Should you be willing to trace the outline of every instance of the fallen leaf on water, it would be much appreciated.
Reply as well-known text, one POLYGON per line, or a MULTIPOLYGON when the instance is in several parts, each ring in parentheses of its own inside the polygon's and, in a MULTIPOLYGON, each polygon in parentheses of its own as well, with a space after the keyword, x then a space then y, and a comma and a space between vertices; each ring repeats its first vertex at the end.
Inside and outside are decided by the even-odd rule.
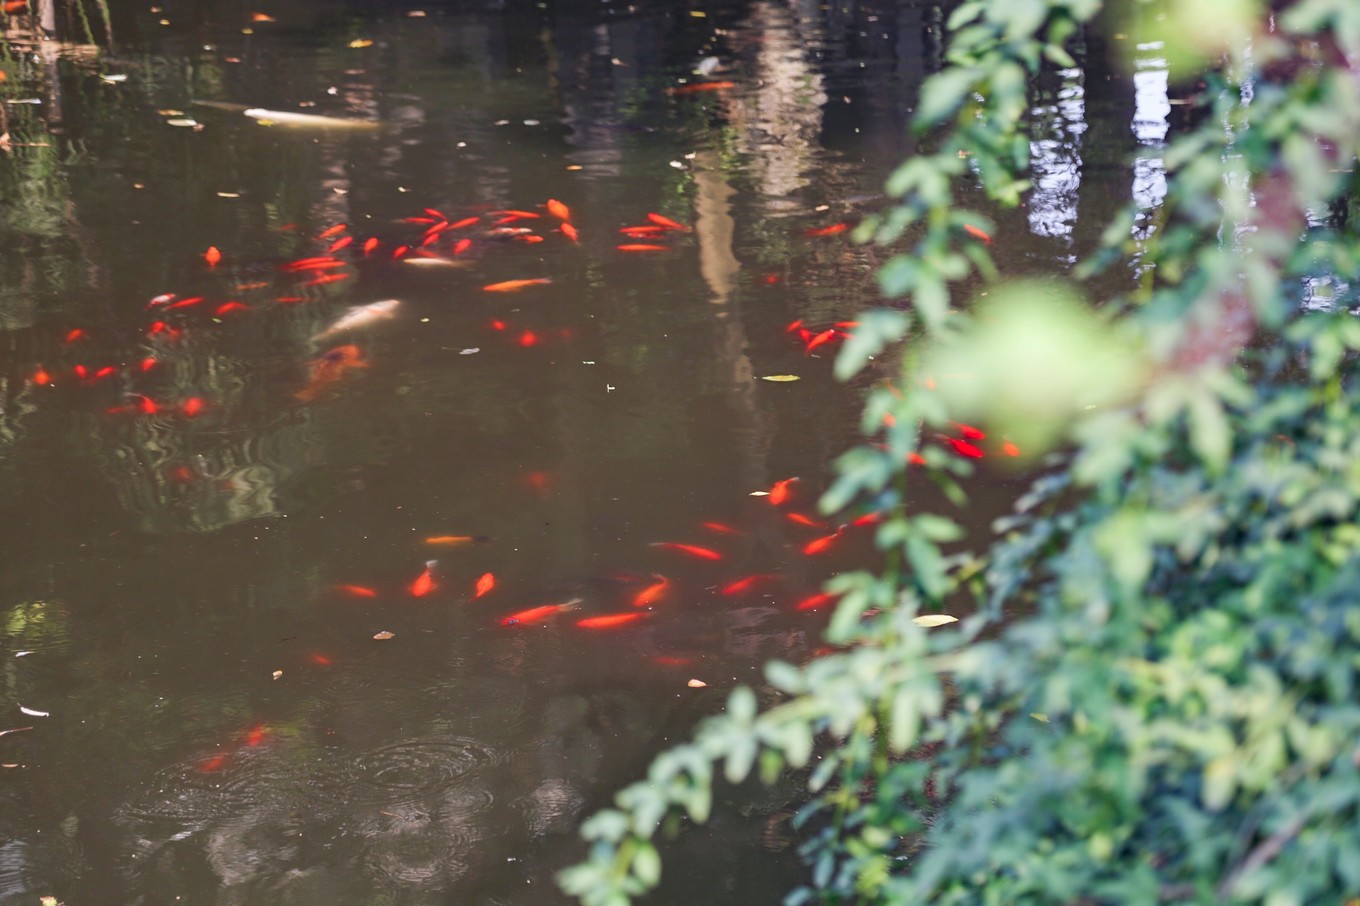
POLYGON ((372 638, 375 640, 388 640, 394 638, 395 633, 385 630, 374 634, 372 638))
POLYGON ((748 496, 755 496, 760 497, 765 496, 769 496, 770 492, 765 490, 759 490, 748 493, 748 496))
POLYGON ((0 736, 2 736, 14 733, 29 731, 33 730, 35 728, 31 727, 21 727, 4 730, 0 730, 0 736))
POLYGON ((349 42, 348 47, 354 49, 360 49, 372 46, 374 42, 370 39, 356 39, 349 42))
POLYGON ((20 706, 19 710, 24 714, 28 716, 39 717, 46 717, 50 716, 50 712, 40 711, 21 706, 20 706))
POLYGON ((958 621, 956 617, 943 614, 924 614, 912 619, 917 625, 929 628, 956 622, 958 621))
POLYGON ((790 382, 800 380, 800 376, 789 374, 778 374, 774 375, 761 376, 762 380, 774 382, 790 382))
POLYGON ((461 355, 471 355, 480 352, 480 347, 464 348, 458 353, 461 355))
POLYGON ((705 687, 708 685, 701 680, 693 678, 687 681, 687 686, 691 688, 700 688, 705 687))
POLYGON ((189 118, 173 118, 166 121, 166 124, 173 127, 186 127, 191 128, 199 125, 196 120, 189 118))
POLYGON ((283 676, 283 670, 274 670, 272 674, 272 677, 275 681, 283 676))

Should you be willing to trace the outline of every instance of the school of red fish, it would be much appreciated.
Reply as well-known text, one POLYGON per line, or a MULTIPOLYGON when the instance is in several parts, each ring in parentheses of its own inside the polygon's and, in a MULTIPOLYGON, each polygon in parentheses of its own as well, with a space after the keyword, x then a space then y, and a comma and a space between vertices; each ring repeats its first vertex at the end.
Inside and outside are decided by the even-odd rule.
MULTIPOLYGON (((94 329, 69 324, 60 333, 64 361, 36 365, 28 377, 32 385, 90 391, 108 417, 174 419, 212 415, 215 401, 203 395, 157 393, 157 372, 170 349, 198 331, 220 329, 236 318, 267 316, 273 310, 326 304, 368 265, 462 268, 510 246, 548 242, 582 243, 569 206, 555 198, 531 208, 469 211, 453 216, 431 206, 397 224, 385 235, 359 235, 344 223, 330 225, 312 236, 315 253, 278 264, 268 279, 234 283, 231 298, 163 292, 146 302, 147 319, 134 354, 121 361, 89 361, 81 357, 94 329)), ((358 575, 335 577, 332 594, 377 607, 408 599, 475 605, 477 616, 508 630, 522 631, 557 623, 581 630, 606 632, 640 626, 679 602, 705 595, 732 602, 752 598, 796 612, 820 611, 836 599, 776 572, 729 575, 725 571, 759 527, 705 520, 687 538, 651 541, 648 571, 612 575, 613 594, 567 597, 559 601, 529 601, 490 571, 450 563, 451 552, 441 560, 412 557, 410 572, 400 585, 373 583, 358 575), (680 559, 691 561, 684 570, 666 568, 680 559)), ((300 370, 290 398, 298 405, 317 405, 342 395, 346 385, 375 366, 362 343, 365 333, 402 316, 400 300, 384 299, 349 307, 311 337, 312 351, 300 370)), ((859 534, 866 548, 879 517, 872 513, 833 523, 812 511, 816 490, 791 476, 749 493, 766 501, 793 530, 807 533, 792 550, 803 557, 827 558, 859 534)), ((636 223, 620 225, 613 250, 622 255, 670 253, 689 242, 691 226, 651 211, 636 223)), ((928 438, 961 458, 1020 455, 1009 439, 991 439, 978 427, 955 423, 953 433, 928 438)), ((857 322, 806 323, 798 319, 784 331, 809 356, 828 354, 852 334, 857 322)), ((496 319, 487 322, 488 336, 504 335, 514 348, 568 339, 496 319)), ((487 294, 542 293, 553 277, 535 274, 481 285, 487 294)), ((425 548, 466 549, 470 560, 491 539, 475 534, 443 534, 424 538, 425 548)), ((234 264, 232 253, 213 246, 201 251, 201 269, 219 280, 234 264)), ((840 222, 803 229, 803 236, 816 242, 850 232, 851 224, 840 222)), ((527 484, 542 496, 550 492, 549 476, 537 472, 526 475, 527 484)), ((247 730, 243 740, 248 747, 265 741, 266 728, 247 730)), ((335 663, 334 656, 313 651, 309 662, 321 668, 335 663)), ((170 478, 193 480, 191 469, 171 466, 170 478)), ((964 228, 977 241, 991 242, 980 229, 964 228)), ((660 657, 658 663, 686 664, 687 659, 660 657)), ((911 453, 910 464, 925 464, 921 453, 911 453)), ((200 768, 212 772, 223 765, 209 761, 200 768)), ((395 634, 382 630, 374 639, 390 640, 395 634)), ((723 83, 711 83, 703 90, 721 90, 723 83)))

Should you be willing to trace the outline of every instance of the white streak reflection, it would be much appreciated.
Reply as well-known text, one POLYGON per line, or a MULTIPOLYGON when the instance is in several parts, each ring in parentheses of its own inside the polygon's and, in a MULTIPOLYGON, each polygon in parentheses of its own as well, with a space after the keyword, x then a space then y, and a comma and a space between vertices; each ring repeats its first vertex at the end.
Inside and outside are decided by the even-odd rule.
POLYGON ((1034 185, 1027 207, 1030 230, 1036 235, 1070 240, 1077 217, 1077 206, 1081 177, 1081 136, 1087 129, 1085 117, 1085 94, 1081 69, 1073 68, 1060 71, 1061 83, 1050 103, 1038 103, 1030 110, 1035 130, 1030 144, 1031 168, 1034 185))

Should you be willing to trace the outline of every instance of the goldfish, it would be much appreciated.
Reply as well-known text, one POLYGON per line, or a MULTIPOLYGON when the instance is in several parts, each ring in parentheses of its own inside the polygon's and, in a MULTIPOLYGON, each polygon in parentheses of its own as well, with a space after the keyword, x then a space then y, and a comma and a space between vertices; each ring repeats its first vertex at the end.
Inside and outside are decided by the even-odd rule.
POLYGON ((370 237, 363 243, 362 250, 364 255, 369 255, 379 246, 379 240, 375 237, 370 237))
POLYGON ((634 611, 618 614, 601 615, 578 620, 576 625, 582 628, 595 629, 612 628, 634 622, 648 616, 645 612, 634 611))
POLYGON ((204 409, 204 401, 198 397, 190 397, 182 402, 180 408, 182 413, 188 417, 193 417, 199 414, 204 409))
POLYGON ((314 652, 308 656, 314 665, 321 666, 330 666, 334 663, 331 658, 318 652, 314 652))
POLYGON ((211 246, 203 253, 203 258, 210 268, 215 267, 222 259, 222 254, 215 246, 211 246))
POLYGON ((1002 453, 1007 456, 1015 457, 1020 455, 1020 449, 1012 442, 1008 440, 1003 442, 1002 449, 1002 453))
POLYGON ((268 730, 266 726, 262 725, 258 725, 249 729, 246 733, 244 739, 245 744, 249 747, 255 747, 259 745, 264 741, 268 734, 268 730))
POLYGON ((238 301, 233 300, 222 304, 214 312, 214 317, 219 317, 232 312, 239 311, 247 311, 251 307, 238 301))
POLYGON ((338 239, 326 249, 327 253, 333 253, 349 246, 354 242, 354 236, 345 236, 338 239))
POLYGON ((536 234, 522 234, 514 237, 515 240, 530 244, 540 243, 544 241, 544 237, 536 234))
POLYGON ((427 207, 424 209, 425 213, 444 221, 447 221, 447 216, 437 209, 427 207))
POLYGON ((881 512, 870 512, 853 519, 849 524, 850 527, 861 527, 876 524, 880 522, 885 518, 885 514, 881 512))
POLYGON ((735 596, 745 594, 753 589, 758 584, 780 578, 775 574, 755 574, 729 583, 721 588, 721 593, 726 596, 735 596))
POLYGON ((851 227, 846 223, 842 222, 823 227, 806 230, 803 234, 809 237, 825 237, 840 234, 848 231, 851 227))
POLYGON ((179 300, 170 304, 167 310, 175 310, 195 306, 205 301, 205 297, 192 297, 179 300))
POLYGON ((978 239, 987 244, 991 243, 991 236, 981 229, 970 224, 964 224, 963 228, 966 233, 974 238, 978 239))
POLYGON ((202 773, 213 773, 219 771, 227 765, 229 758, 227 754, 220 754, 197 763, 197 770, 202 773))
POLYGON ((360 348, 350 343, 330 349, 319 358, 313 361, 311 378, 307 386, 295 393, 295 398, 305 403, 317 398, 321 393, 341 379, 351 370, 367 368, 368 364, 360 348))
POLYGON ((647 225, 631 226, 620 228, 619 232, 634 238, 644 238, 656 236, 665 232, 664 228, 658 225, 647 225))
POLYGON ((477 224, 481 218, 477 216, 472 216, 450 224, 447 228, 449 230, 456 230, 477 224))
POLYGON ((292 272, 304 270, 323 269, 345 266, 347 262, 330 256, 315 256, 296 260, 280 266, 281 270, 292 272))
POLYGON ((259 289, 263 289, 269 287, 270 283, 266 281, 259 281, 250 283, 238 284, 234 289, 239 292, 247 292, 259 289))
POLYGON ((468 250, 472 245, 472 240, 467 238, 462 238, 455 243, 452 249, 452 254, 459 255, 468 250))
POLYGON ((986 438, 986 433, 976 427, 956 422, 952 422, 954 426, 966 440, 981 440, 986 438))
POLYGON ((839 336, 838 332, 833 328, 829 328, 811 337, 807 342, 805 346, 805 352, 809 353, 819 346, 831 341, 839 336))
POLYGON ((650 546, 678 551, 698 558, 716 561, 723 559, 721 554, 710 549, 694 545, 669 542, 655 542, 650 546))
POLYGON ((262 108, 249 108, 241 112, 244 116, 260 121, 262 125, 274 125, 304 127, 329 128, 378 129, 380 123, 368 121, 338 118, 322 115, 273 110, 262 108))
POLYGON ((918 452, 914 451, 908 454, 907 460, 909 464, 914 465, 922 466, 926 465, 926 459, 918 452))
POLYGON ((52 379, 48 372, 44 369, 42 365, 38 365, 31 378, 32 382, 38 385, 47 385, 52 383, 52 379))
POLYGON ((87 337, 84 329, 76 328, 68 332, 64 337, 63 342, 68 344, 87 337))
POLYGON ((536 333, 530 330, 524 330, 517 339, 517 343, 523 347, 528 348, 536 345, 541 341, 536 333))
POLYGON ((692 232, 691 228, 667 217, 653 212, 649 212, 646 217, 653 224, 667 230, 686 232, 692 232))
POLYGON ((631 252, 665 251, 670 250, 670 247, 656 244, 621 244, 616 247, 618 251, 631 252))
POLYGON ((336 273, 316 277, 312 279, 298 284, 299 287, 303 287, 323 285, 353 278, 351 273, 336 273))
POLYGON ((668 93, 674 96, 686 95, 704 92, 727 90, 737 87, 737 83, 730 81, 713 81, 709 82, 701 82, 668 88, 668 93))
POLYGON ((272 23, 277 21, 275 18, 267 14, 259 12, 256 12, 251 14, 251 21, 258 23, 272 23))
POLYGON ((490 292, 515 292, 531 286, 551 284, 552 280, 548 278, 528 278, 504 281, 483 286, 482 290, 490 292))
POLYGON ((424 539, 424 543, 432 545, 451 546, 459 546, 471 543, 484 543, 491 540, 485 536, 462 536, 442 535, 428 537, 424 539))
POLYGON ((381 320, 395 317, 395 312, 400 304, 399 300, 389 299, 350 308, 346 313, 326 329, 312 337, 312 342, 319 342, 333 336, 347 331, 369 326, 381 320))
POLYGON ((571 217, 570 210, 565 204, 555 199, 549 199, 545 206, 549 214, 556 218, 565 222, 570 221, 571 217))
POLYGON ((548 617, 564 611, 575 609, 581 600, 579 597, 563 603, 543 605, 531 608, 510 615, 500 620, 500 625, 505 626, 523 625, 538 622, 548 617))
POLYGON ((504 218, 497 223, 508 222, 521 219, 540 219, 539 213, 510 209, 512 210, 492 211, 489 215, 504 218))
POLYGON ((797 476, 778 481, 772 486, 768 494, 769 502, 777 506, 783 504, 788 500, 791 493, 789 489, 792 484, 800 480, 797 476))
POLYGON ((348 595, 356 597, 366 597, 371 598, 377 596, 377 591, 372 588, 364 586, 349 584, 341 584, 334 586, 336 590, 348 595))
POLYGON ((9 0, 3 4, 5 13, 10 14, 16 13, 26 8, 28 4, 28 0, 9 0))
POLYGON ((560 225, 559 230, 573 242, 579 242, 579 233, 573 225, 567 222, 565 222, 560 225))
POLYGON ((803 514, 791 512, 786 514, 786 518, 790 521, 803 526, 813 528, 826 528, 826 523, 811 518, 803 514))
POLYGON ((733 535, 739 535, 743 534, 741 531, 724 523, 713 521, 709 521, 701 524, 703 528, 707 529, 718 534, 733 535))
POLYGON ((825 551, 841 536, 841 530, 840 529, 829 535, 823 536, 808 542, 802 549, 802 553, 806 555, 814 555, 825 551))
POLYGON ((831 601, 835 600, 837 596, 830 593, 823 592, 807 597, 796 605, 795 610, 804 611, 815 609, 831 601))
POLYGON ((982 450, 976 446, 964 440, 942 436, 942 439, 946 441, 959 455, 969 458, 981 458, 985 455, 982 450))
POLYGON ((318 240, 325 240, 344 232, 348 229, 348 224, 341 223, 332 226, 322 231, 318 236, 318 240))
POLYGON ((148 309, 167 304, 176 298, 176 294, 172 293, 167 293, 158 295, 150 300, 145 307, 148 309))
POLYGON ((669 587, 671 581, 663 576, 653 574, 654 582, 639 591, 633 598, 632 605, 638 608, 647 607, 659 600, 669 587))
POLYGON ((478 578, 475 584, 473 598, 474 600, 484 596, 488 593, 495 587, 496 581, 494 574, 489 571, 478 578))
POLYGON ((438 564, 436 560, 426 561, 425 568, 409 586, 409 590, 412 595, 418 597, 426 596, 438 588, 433 576, 433 569, 438 564))

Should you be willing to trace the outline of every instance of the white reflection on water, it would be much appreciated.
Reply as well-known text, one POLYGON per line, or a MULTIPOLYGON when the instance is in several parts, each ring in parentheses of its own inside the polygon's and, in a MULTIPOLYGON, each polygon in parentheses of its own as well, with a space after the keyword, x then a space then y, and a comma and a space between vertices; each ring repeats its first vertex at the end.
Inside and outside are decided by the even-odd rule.
POLYGON ((1155 213, 1165 200, 1167 188, 1166 172, 1163 157, 1171 107, 1168 91, 1169 76, 1166 59, 1160 56, 1162 42, 1148 42, 1137 44, 1138 55, 1134 62, 1135 110, 1131 126, 1139 147, 1134 159, 1132 196, 1138 213, 1132 233, 1134 240, 1146 241, 1156 230, 1155 213))
POLYGON ((1081 181, 1081 137, 1087 129, 1085 113, 1085 93, 1082 69, 1072 68, 1059 71, 1061 83, 1050 103, 1036 104, 1031 111, 1035 136, 1030 143, 1031 167, 1035 187, 1028 201, 1028 218, 1031 231, 1036 235, 1070 240, 1077 217, 1078 194, 1081 181))

